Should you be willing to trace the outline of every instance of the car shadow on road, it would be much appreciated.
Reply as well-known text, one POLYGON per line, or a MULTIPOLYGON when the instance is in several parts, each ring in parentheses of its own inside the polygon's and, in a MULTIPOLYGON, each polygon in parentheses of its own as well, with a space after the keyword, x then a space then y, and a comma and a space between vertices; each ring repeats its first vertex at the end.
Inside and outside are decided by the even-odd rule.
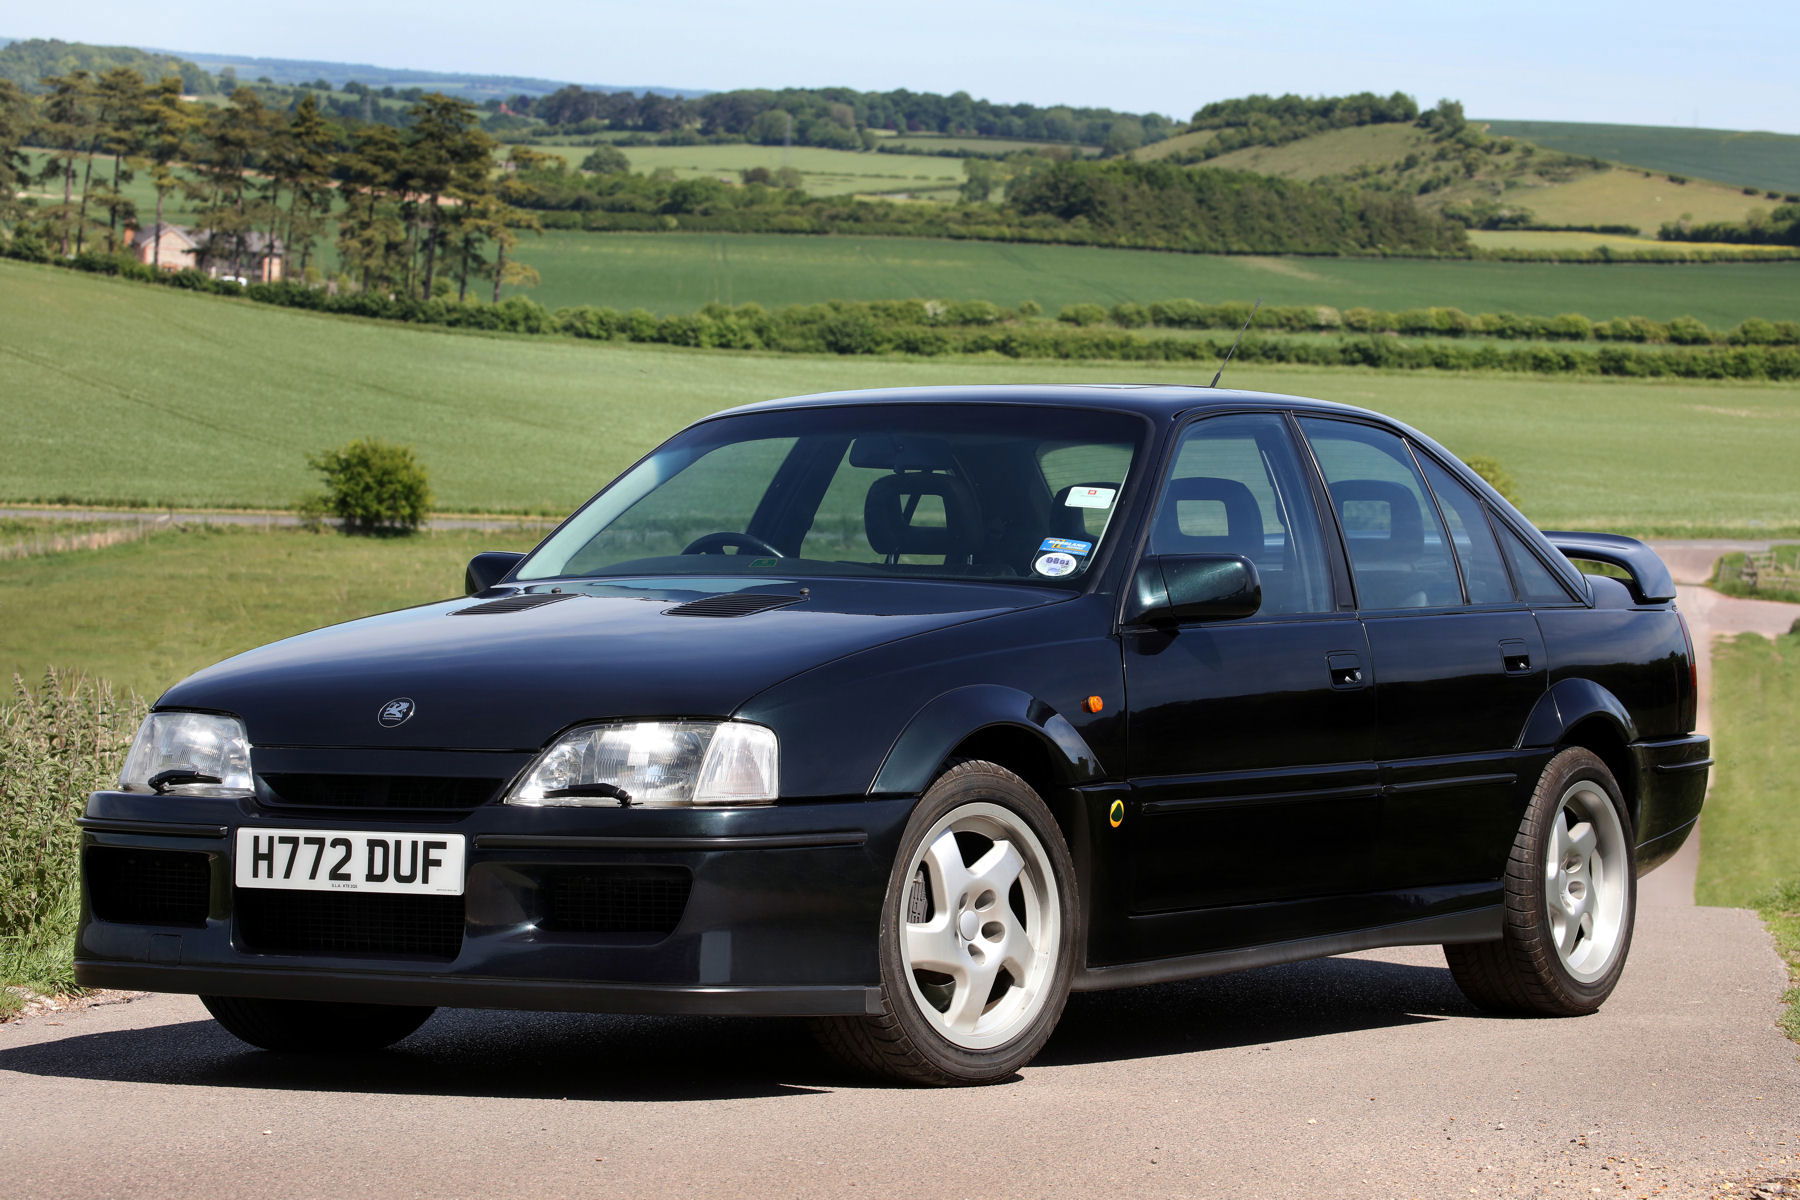
MULTIPOLYGON (((38 1076, 184 1086, 618 1102, 674 1102, 806 1095, 870 1086, 869 1081, 836 1066, 817 1048, 803 1021, 443 1010, 414 1035, 387 1052, 345 1056, 280 1054, 251 1050, 208 1019, 65 1037, 0 1051, 0 1069, 38 1076)), ((1160 1057, 1418 1023, 1472 1013, 1444 969, 1336 958, 1183 983, 1076 996, 1037 1065, 1054 1066, 1160 1057)))
POLYGON ((1183 982, 1073 995, 1055 1034, 1035 1062, 1040 1066, 1117 1061, 1277 1043, 1361 1030, 1426 1023, 1477 1014, 1456 986, 1447 967, 1404 964, 1357 958, 1333 958, 1265 968, 1183 982))

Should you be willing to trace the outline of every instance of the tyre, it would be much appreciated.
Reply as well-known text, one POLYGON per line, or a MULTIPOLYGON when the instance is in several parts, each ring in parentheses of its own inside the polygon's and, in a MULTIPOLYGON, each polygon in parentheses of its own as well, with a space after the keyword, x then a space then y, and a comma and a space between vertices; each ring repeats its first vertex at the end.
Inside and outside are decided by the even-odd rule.
POLYGON ((1061 1016, 1080 944, 1078 888, 1065 841, 1044 801, 1019 776, 991 762, 967 761, 953 765, 928 788, 905 828, 884 901, 879 933, 881 1012, 875 1016, 821 1019, 814 1028, 826 1048, 854 1068, 917 1086, 981 1085, 1008 1077, 1035 1057, 1061 1016))
POLYGON ((211 996, 199 998, 218 1023, 240 1040, 265 1050, 324 1053, 377 1050, 407 1037, 421 1027, 436 1009, 424 1007, 211 996))
POLYGON ((1472 1003, 1491 1011, 1523 1015, 1574 1016, 1596 1012, 1614 989, 1622 973, 1632 938, 1636 895, 1635 843, 1629 815, 1616 780, 1601 758, 1582 748, 1570 748, 1557 753, 1543 770, 1513 847, 1504 879, 1504 933, 1499 941, 1445 946, 1445 954, 1457 984, 1472 1003))

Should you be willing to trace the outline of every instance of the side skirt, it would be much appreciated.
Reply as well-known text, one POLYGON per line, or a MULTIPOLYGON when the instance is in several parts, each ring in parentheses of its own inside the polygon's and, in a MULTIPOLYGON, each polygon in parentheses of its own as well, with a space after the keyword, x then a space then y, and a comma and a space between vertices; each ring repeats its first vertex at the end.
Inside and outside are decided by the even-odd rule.
POLYGON ((1481 942, 1497 940, 1502 936, 1502 906, 1492 905, 1455 913, 1378 927, 1238 949, 1185 956, 1124 965, 1081 969, 1071 984, 1074 991, 1094 991, 1189 979, 1391 946, 1481 942))

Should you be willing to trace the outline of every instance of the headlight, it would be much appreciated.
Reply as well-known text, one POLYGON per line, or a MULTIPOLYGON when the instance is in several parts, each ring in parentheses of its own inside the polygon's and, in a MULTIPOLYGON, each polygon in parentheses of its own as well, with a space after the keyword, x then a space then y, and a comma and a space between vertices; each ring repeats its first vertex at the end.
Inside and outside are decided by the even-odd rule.
POLYGON ((589 806, 618 804, 663 806, 767 804, 777 798, 779 748, 775 734, 767 727, 741 722, 669 721, 585 726, 568 732, 544 752, 511 790, 505 803, 526 806, 589 806))
POLYGON ((243 723, 236 718, 189 712, 154 712, 145 719, 127 756, 120 780, 121 791, 227 798, 247 797, 253 793, 248 742, 243 723))

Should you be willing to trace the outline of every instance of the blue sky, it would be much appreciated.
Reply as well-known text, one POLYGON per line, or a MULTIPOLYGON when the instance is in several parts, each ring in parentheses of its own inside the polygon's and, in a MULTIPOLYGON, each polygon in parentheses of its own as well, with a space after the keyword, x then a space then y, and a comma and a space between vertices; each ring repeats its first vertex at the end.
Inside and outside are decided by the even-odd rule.
POLYGON ((1359 3, 1288 0, 1267 4, 1156 0, 1107 4, 1044 0, 866 2, 699 0, 537 0, 515 5, 461 0, 166 0, 90 0, 70 10, 41 5, 0 17, 0 35, 160 45, 196 51, 378 63, 385 66, 539 76, 595 83, 706 88, 842 84, 865 89, 963 90, 995 101, 1088 104, 1186 117, 1208 100, 1259 92, 1323 95, 1365 90, 1410 92, 1426 105, 1453 96, 1475 116, 1703 126, 1800 133, 1800 5, 1787 2, 1718 9, 1693 3, 1517 0, 1504 6, 1417 0, 1359 3))

